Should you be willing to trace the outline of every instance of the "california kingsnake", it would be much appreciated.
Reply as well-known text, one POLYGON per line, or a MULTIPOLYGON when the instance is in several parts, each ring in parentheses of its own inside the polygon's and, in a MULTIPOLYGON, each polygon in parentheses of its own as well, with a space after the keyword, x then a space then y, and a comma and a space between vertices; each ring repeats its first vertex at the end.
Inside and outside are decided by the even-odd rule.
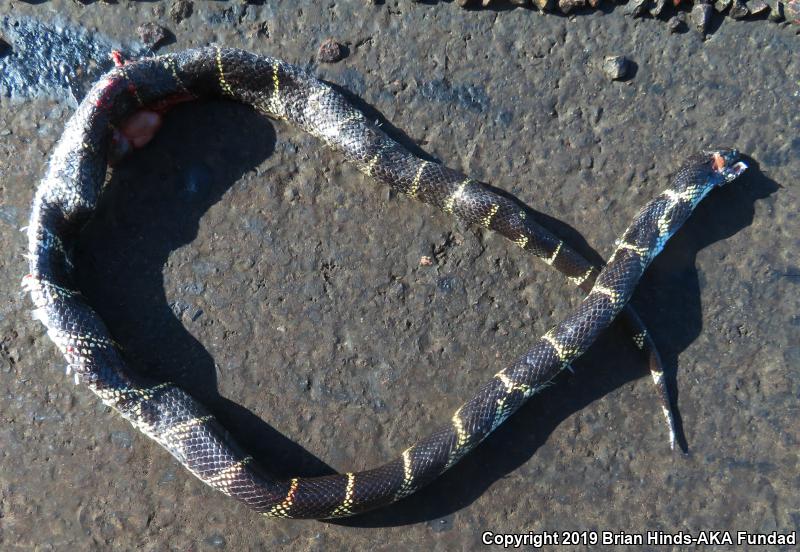
POLYGON ((336 91, 293 65, 238 50, 209 47, 125 63, 110 71, 93 87, 69 121, 50 158, 47 173, 36 191, 28 231, 30 272, 23 281, 36 307, 34 311, 80 381, 144 433, 162 445, 199 479, 266 515, 296 518, 328 518, 352 515, 401 499, 428 483, 458 461, 587 348, 618 314, 623 313, 634 332, 638 345, 650 351, 653 374, 665 400, 660 362, 650 339, 637 315, 626 304, 645 268, 710 189, 733 179, 746 169, 735 150, 711 150, 693 157, 678 171, 669 188, 645 206, 629 226, 605 268, 599 272, 573 250, 535 223, 519 202, 440 164, 419 159, 384 133, 336 91), (73 284, 71 250, 80 231, 96 208, 106 173, 114 130, 134 113, 165 103, 205 97, 229 98, 244 103, 274 119, 287 120, 327 143, 368 175, 398 191, 449 212, 463 220, 497 231, 562 271, 588 293, 583 302, 510 366, 498 372, 439 428, 383 466, 361 472, 277 481, 261 471, 231 439, 204 407, 175 384, 149 381, 130 369, 105 325, 73 284))

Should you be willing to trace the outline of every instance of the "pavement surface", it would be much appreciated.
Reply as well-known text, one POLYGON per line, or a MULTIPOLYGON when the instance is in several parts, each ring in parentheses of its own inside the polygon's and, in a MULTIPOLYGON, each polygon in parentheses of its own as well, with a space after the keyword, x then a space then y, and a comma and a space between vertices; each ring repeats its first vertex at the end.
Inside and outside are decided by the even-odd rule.
MULTIPOLYGON (((354 1, 237 3, 197 1, 188 7, 155 2, 80 5, 66 1, 20 3, 2 0, 0 108, 0 546, 4 550, 480 550, 482 532, 607 531, 623 532, 796 531, 800 523, 798 398, 800 394, 800 201, 800 39, 792 26, 717 18, 706 38, 693 30, 672 34, 663 19, 631 19, 621 6, 564 17, 524 9, 464 10, 451 2, 354 1), (86 85, 109 63, 102 51, 111 46, 142 54, 135 27, 144 22, 160 23, 174 34, 162 52, 215 43, 248 49, 298 63, 345 90, 392 134, 431 157, 515 194, 541 214, 541 222, 594 259, 605 258, 637 209, 662 190, 684 157, 703 146, 736 145, 752 165, 746 176, 709 196, 650 269, 633 299, 664 355, 689 454, 672 453, 645 363, 622 329, 612 329, 588 353, 453 469, 427 488, 392 507, 348 520, 330 522, 267 520, 198 482, 162 450, 64 374, 64 365, 18 286, 25 272, 23 226, 47 156, 86 85), (317 63, 317 47, 328 37, 347 46, 347 58, 335 64, 317 63), (603 70, 605 57, 620 54, 632 61, 628 78, 613 82, 603 70), (56 44, 44 53, 35 40, 56 44)), ((80 286, 106 320, 138 370, 180 383, 200 398, 255 457, 280 475, 312 475, 370 467, 393 457, 444 419, 475 389, 559 319, 581 297, 560 275, 494 234, 458 225, 444 214, 388 192, 303 133, 228 102, 176 107, 154 141, 111 172, 102 209, 85 230, 77 255, 80 286)))

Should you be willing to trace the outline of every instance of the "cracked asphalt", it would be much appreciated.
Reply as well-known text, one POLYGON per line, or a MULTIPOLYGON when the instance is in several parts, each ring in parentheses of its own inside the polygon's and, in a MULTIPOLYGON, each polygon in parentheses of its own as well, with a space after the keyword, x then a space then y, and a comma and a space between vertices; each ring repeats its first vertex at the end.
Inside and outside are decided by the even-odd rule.
MULTIPOLYGON (((694 31, 672 34, 663 20, 628 18, 620 6, 563 17, 524 9, 464 10, 452 2, 346 1, 246 4, 231 2, 135 2, 79 4, 67 1, 25 3, 2 0, 0 71, 0 544, 3 550, 251 550, 285 548, 296 550, 470 550, 480 548, 482 531, 796 531, 800 522, 798 461, 800 376, 800 227, 798 220, 800 169, 800 62, 796 29, 762 20, 718 20, 706 38, 694 31), (345 91, 392 134, 419 152, 517 195, 535 210, 544 224, 595 260, 606 258, 634 213, 663 188, 684 157, 703 146, 736 145, 752 165, 745 176, 708 197, 648 271, 634 299, 665 359, 689 454, 672 454, 645 363, 621 329, 613 328, 587 354, 466 458, 429 487, 389 508, 348 520, 330 522, 267 520, 209 489, 70 378, 18 285, 26 270, 23 226, 47 157, 82 91, 109 63, 103 52, 111 46, 142 54, 135 28, 144 22, 156 22, 174 33, 161 52, 216 43, 267 54, 304 66, 345 91), (633 73, 623 81, 609 80, 602 63, 611 54, 629 58, 633 73), (317 47, 330 37, 344 45, 347 56, 336 64, 317 63, 317 47), (41 56, 37 39, 54 47, 41 56)), ((388 460, 453 412, 466 396, 559 319, 580 297, 561 276, 496 235, 456 224, 447 216, 380 187, 301 131, 258 117, 249 108, 224 102, 177 106, 154 141, 111 172, 102 208, 84 232, 77 254, 79 286, 100 311, 137 370, 182 384, 204 402, 255 457, 280 476, 366 468, 388 460)))

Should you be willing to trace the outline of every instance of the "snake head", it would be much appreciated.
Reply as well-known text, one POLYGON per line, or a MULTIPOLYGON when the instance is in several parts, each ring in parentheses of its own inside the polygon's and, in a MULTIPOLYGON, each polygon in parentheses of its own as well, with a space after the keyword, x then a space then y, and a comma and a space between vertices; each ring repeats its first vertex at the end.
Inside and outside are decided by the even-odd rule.
POLYGON ((740 155, 738 150, 733 148, 721 148, 704 152, 710 159, 711 167, 714 172, 721 180, 716 184, 720 186, 735 179, 739 176, 748 168, 747 164, 740 160, 740 155))

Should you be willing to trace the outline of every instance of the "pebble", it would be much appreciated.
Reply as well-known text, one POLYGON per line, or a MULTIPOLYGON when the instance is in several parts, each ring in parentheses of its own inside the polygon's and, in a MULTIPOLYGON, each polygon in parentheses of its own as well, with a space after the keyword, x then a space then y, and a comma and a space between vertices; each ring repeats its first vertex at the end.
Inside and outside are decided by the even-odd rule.
MULTIPOLYGON (((710 21, 709 7, 718 12, 722 12, 730 8, 729 15, 735 19, 742 19, 749 15, 767 14, 769 21, 779 22, 785 19, 800 25, 800 0, 789 0, 785 3, 780 0, 750 0, 747 4, 745 0, 695 0, 690 15, 691 21, 698 30, 705 35, 710 21)), ((526 7, 534 5, 541 11, 553 11, 557 6, 560 13, 569 14, 577 9, 588 7, 597 9, 603 0, 505 0, 508 5, 526 7)), ((647 12, 653 17, 660 17, 669 0, 630 0, 625 9, 625 14, 635 17, 644 16, 647 12)), ((461 7, 468 7, 478 4, 485 7, 497 4, 497 0, 456 0, 456 4, 461 7)), ((674 33, 681 31, 684 20, 672 17, 667 20, 669 32, 674 33)), ((676 7, 680 6, 685 0, 672 0, 672 4, 676 7)), ((367 3, 376 4, 378 0, 367 0, 367 3)), ((619 4, 624 0, 613 0, 619 4)), ((422 0, 410 0, 416 3, 422 0)))
POLYGON ((753 15, 758 15, 763 13, 769 9, 769 5, 763 0, 751 0, 747 5, 749 13, 753 15))
POLYGON ((737 19, 742 19, 748 15, 748 9, 742 0, 733 0, 732 6, 731 6, 729 14, 732 18, 737 19))
POLYGON ((559 9, 562 13, 567 14, 576 9, 582 8, 586 6, 586 0, 558 0, 558 5, 559 9))
POLYGON ((713 8, 708 4, 695 4, 692 9, 690 15, 691 20, 694 26, 704 36, 709 25, 713 11, 713 8))
POLYGON ((170 32, 162 26, 152 22, 147 22, 137 27, 137 33, 142 43, 152 50, 156 50, 160 46, 164 44, 170 37, 170 32))
POLYGON ((206 538, 204 542, 212 548, 221 549, 225 548, 226 544, 226 540, 223 535, 218 534, 214 534, 206 538))
POLYGON ((169 13, 172 19, 177 23, 179 23, 192 15, 193 11, 193 3, 188 0, 176 0, 170 5, 169 13))
POLYGON ((438 519, 429 521, 426 525, 429 527, 432 532, 436 533, 440 533, 448 531, 452 529, 453 525, 454 515, 451 514, 445 517, 438 519))
POLYGON ((648 4, 650 0, 631 0, 628 4, 626 8, 625 13, 634 17, 642 16, 645 12, 648 4))
POLYGON ((784 11, 782 2, 779 0, 772 0, 772 4, 768 18, 771 21, 775 22, 779 22, 784 20, 784 11))
POLYGON ((330 37, 321 44, 318 51, 317 58, 320 62, 329 63, 334 63, 339 61, 346 57, 346 48, 341 44, 330 37))
POLYGON ((791 0, 788 2, 783 3, 783 14, 786 20, 796 24, 800 24, 800 0, 791 0))
POLYGON ((655 5, 649 9, 649 13, 654 17, 659 16, 663 10, 666 4, 666 0, 655 0, 655 5))
POLYGON ((671 33, 676 33, 682 31, 685 26, 685 18, 680 16, 684 15, 682 12, 677 15, 670 18, 667 22, 668 28, 671 33))
POLYGON ((630 62, 623 56, 607 56, 603 63, 603 70, 610 79, 615 80, 619 80, 623 79, 628 75, 630 67, 630 62))

